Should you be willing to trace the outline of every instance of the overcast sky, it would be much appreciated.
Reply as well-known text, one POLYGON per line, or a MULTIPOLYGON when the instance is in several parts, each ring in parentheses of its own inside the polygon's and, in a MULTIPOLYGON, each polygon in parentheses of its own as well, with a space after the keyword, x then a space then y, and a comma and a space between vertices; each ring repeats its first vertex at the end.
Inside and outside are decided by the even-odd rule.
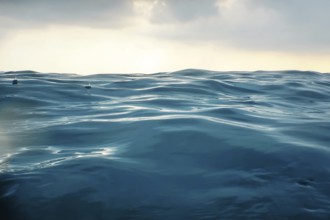
POLYGON ((273 70, 294 69, 330 72, 330 0, 182 0, 0 0, 0 71, 30 69, 43 72, 108 73, 116 73, 172 71, 187 68, 196 68, 218 70, 273 70))

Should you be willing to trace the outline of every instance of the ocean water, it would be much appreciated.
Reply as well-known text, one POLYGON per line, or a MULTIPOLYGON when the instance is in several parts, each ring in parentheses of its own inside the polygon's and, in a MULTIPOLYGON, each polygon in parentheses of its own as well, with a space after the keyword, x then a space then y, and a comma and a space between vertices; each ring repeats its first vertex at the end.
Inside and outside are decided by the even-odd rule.
POLYGON ((56 220, 77 219, 81 220, 142 219, 330 219, 330 75, 314 72, 285 71, 279 72, 222 72, 189 69, 170 73, 145 74, 103 74, 84 76, 72 74, 37 73, 30 71, 0 73, 0 220, 56 220), (11 83, 16 75, 18 82, 17 86, 11 83), (84 88, 90 83, 92 89, 84 88))

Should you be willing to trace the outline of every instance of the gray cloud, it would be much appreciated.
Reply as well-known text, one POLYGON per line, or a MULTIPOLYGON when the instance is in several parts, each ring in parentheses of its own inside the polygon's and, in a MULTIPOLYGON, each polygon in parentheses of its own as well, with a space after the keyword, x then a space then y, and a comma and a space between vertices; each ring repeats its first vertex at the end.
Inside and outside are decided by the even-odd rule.
POLYGON ((134 2, 141 1, 152 6, 151 14, 148 18, 150 23, 154 25, 154 29, 148 33, 156 37, 169 39, 175 41, 185 42, 189 41, 201 43, 232 45, 230 46, 258 50, 271 50, 310 53, 328 53, 330 49, 330 32, 328 22, 330 18, 330 0, 288 0, 284 1, 274 0, 143 0, 39 0, 0 0, 0 36, 8 30, 15 27, 19 28, 24 27, 58 24, 108 28, 117 28, 134 25, 132 21, 140 15, 134 9, 134 2))
POLYGON ((9 22, 13 25, 28 27, 34 25, 44 25, 61 24, 87 26, 98 26, 119 27, 125 25, 130 19, 134 13, 132 2, 131 0, 76 0, 0 0, 0 22, 4 25, 9 22))
MULTIPOLYGON (((176 29, 170 26, 168 31, 160 29, 157 35, 169 38, 189 41, 210 42, 229 45, 242 48, 257 50, 287 51, 303 53, 329 53, 330 45, 330 32, 328 22, 330 19, 330 1, 326 0, 289 0, 285 1, 271 0, 219 0, 217 4, 208 4, 208 6, 218 10, 218 13, 207 13, 200 22, 190 18, 190 23, 182 25, 178 24, 176 29)), ((184 9, 180 6, 174 3, 168 8, 176 12, 184 9)), ((166 21, 174 25, 176 21, 163 19, 160 23, 166 21)), ((156 16, 159 9, 154 10, 156 16)), ((210 12, 213 10, 204 10, 210 12)))
POLYGON ((196 0, 157 0, 159 1, 154 1, 153 12, 151 17, 151 21, 155 23, 178 22, 190 22, 197 19, 213 16, 217 15, 219 11, 217 9, 217 0, 202 0, 204 1, 196 0))
MULTIPOLYGON (((330 48, 330 32, 328 28, 328 22, 330 19, 330 13, 328 13, 330 6, 330 1, 324 0, 316 0, 312 1, 306 0, 290 0, 286 1, 266 0, 249 0, 249 9, 256 13, 256 10, 267 12, 263 16, 266 21, 262 26, 250 29, 247 33, 247 38, 241 39, 235 39, 245 45, 249 43, 254 46, 266 49, 268 48, 272 49, 296 51, 306 53, 315 52, 328 53, 330 48)), ((252 23, 255 21, 247 19, 248 23, 252 23)))

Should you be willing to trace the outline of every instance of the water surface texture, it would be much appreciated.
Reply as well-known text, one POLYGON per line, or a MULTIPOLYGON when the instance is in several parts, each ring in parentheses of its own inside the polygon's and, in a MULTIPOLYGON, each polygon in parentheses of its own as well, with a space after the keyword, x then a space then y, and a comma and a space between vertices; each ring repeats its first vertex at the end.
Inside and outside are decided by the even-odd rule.
POLYGON ((176 72, 145 75, 100 74, 87 76, 37 73, 30 71, 0 73, 0 219, 48 220, 137 219, 330 219, 330 75, 312 72, 287 71, 277 72, 218 72, 190 69, 176 72), (18 85, 11 84, 16 75, 18 85), (91 82, 92 89, 85 88, 91 82))

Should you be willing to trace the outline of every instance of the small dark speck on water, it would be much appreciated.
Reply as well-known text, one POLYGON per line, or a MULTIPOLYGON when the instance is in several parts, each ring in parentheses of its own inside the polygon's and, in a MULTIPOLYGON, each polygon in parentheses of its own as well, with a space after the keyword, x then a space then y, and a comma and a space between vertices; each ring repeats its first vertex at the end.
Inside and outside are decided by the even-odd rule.
POLYGON ((297 185, 298 183, 301 187, 302 186, 306 187, 311 185, 315 180, 314 178, 309 178, 307 179, 302 179, 297 181, 297 185))

